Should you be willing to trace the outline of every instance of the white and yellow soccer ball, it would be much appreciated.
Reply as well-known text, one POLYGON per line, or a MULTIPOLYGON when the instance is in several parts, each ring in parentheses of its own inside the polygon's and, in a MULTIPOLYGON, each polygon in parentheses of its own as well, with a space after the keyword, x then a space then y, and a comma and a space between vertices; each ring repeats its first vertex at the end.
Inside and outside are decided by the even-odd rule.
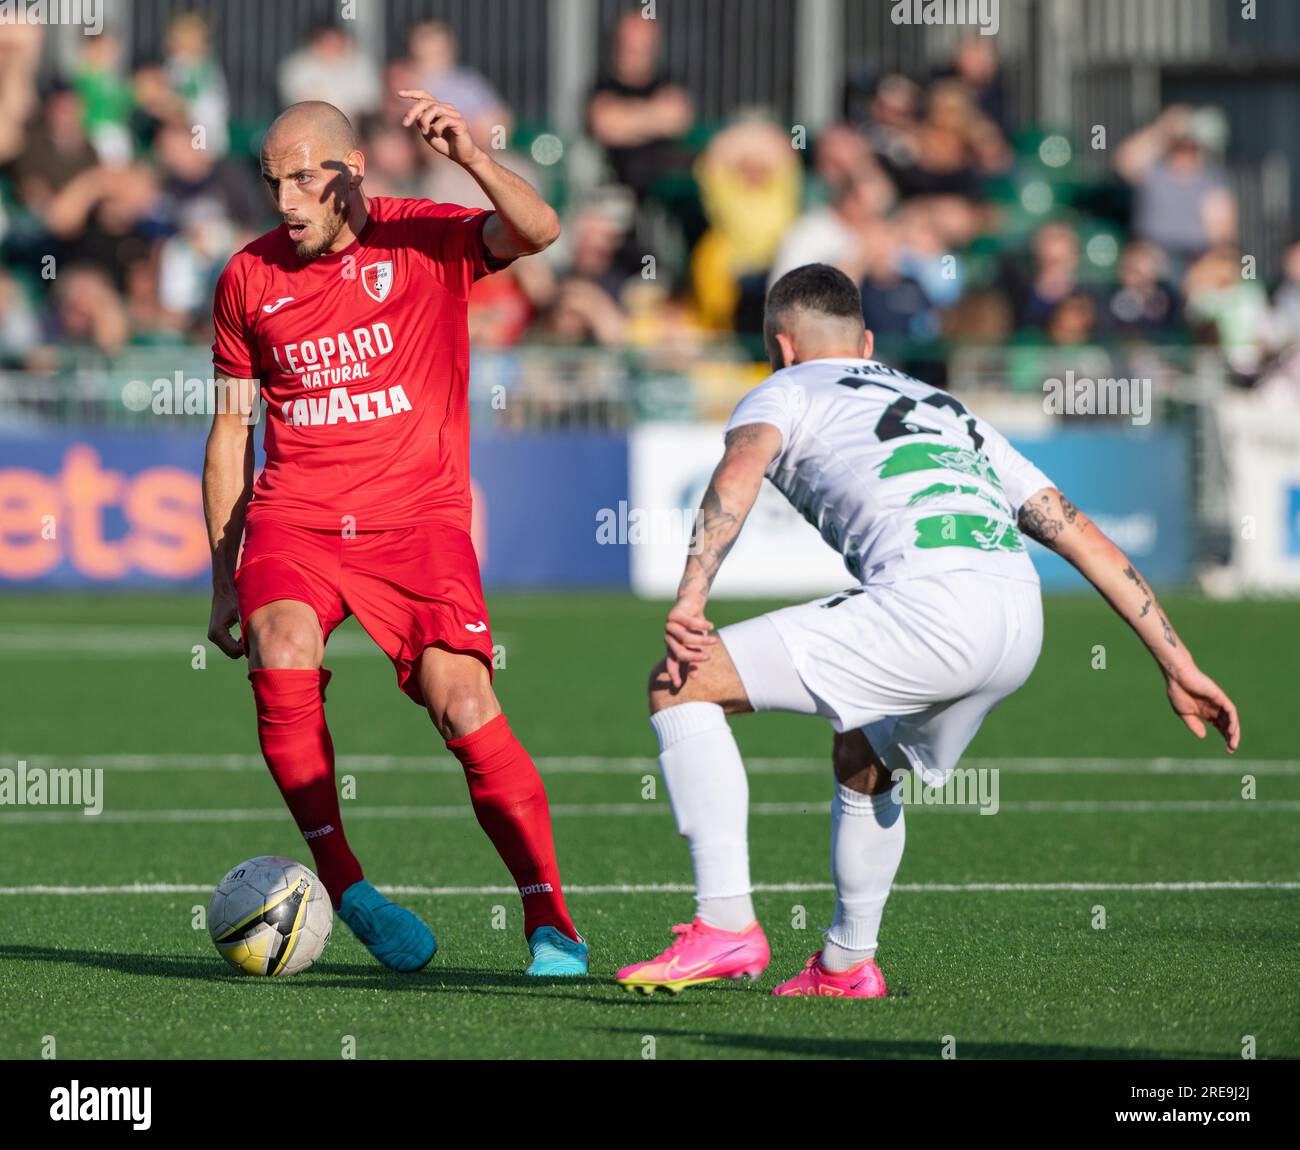
POLYGON ((259 856, 231 868, 215 889, 208 910, 209 933, 218 950, 229 963, 247 974, 276 976, 297 974, 307 969, 318 958, 331 937, 334 911, 328 893, 316 874, 292 859, 276 856, 259 856))

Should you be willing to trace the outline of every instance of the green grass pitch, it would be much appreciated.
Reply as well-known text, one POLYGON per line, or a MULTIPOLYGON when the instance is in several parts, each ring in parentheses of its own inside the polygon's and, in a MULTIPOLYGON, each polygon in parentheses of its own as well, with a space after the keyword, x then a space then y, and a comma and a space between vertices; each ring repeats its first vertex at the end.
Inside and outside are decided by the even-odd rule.
MULTIPOLYGON (((526 980, 520 910, 506 873, 472 817, 463 781, 424 713, 397 692, 391 668, 350 621, 331 645, 328 712, 342 775, 355 779, 355 797, 343 803, 349 836, 374 883, 419 890, 397 896, 433 924, 441 949, 428 969, 408 977, 382 971, 340 923, 316 967, 295 979, 248 979, 229 971, 192 915, 227 868, 250 855, 277 853, 312 861, 259 758, 246 670, 208 648, 206 669, 191 666, 206 625, 206 600, 184 596, 0 598, 0 765, 104 765, 105 810, 97 819, 69 810, 0 807, 0 1058, 38 1058, 51 1035, 59 1058, 340 1058, 350 1035, 357 1057, 846 1057, 937 1058, 948 1035, 958 1057, 1237 1058, 1252 1036, 1258 1058, 1300 1057, 1300 760, 1291 744, 1298 603, 1217 603, 1169 595, 1165 606, 1199 661, 1240 703, 1245 736, 1235 761, 1214 741, 1199 743, 1169 714, 1154 663, 1097 598, 1050 598, 1044 653, 1032 680, 985 723, 966 765, 1001 768, 998 814, 930 807, 909 810, 906 853, 884 921, 880 958, 892 995, 875 1002, 778 1001, 767 992, 817 948, 831 913, 828 867, 829 730, 814 719, 747 715, 732 724, 751 767, 752 866, 774 962, 758 984, 723 984, 642 1000, 612 985, 614 970, 666 946, 669 926, 691 916, 688 858, 658 781, 644 706, 645 675, 658 653, 663 606, 616 595, 495 596, 492 623, 507 662, 496 678, 511 723, 543 767, 571 909, 593 945, 589 980, 526 980), (172 892, 82 892, 77 888, 172 884, 172 892), (1242 883, 1238 888, 1161 889, 1185 883, 1242 883), (1255 798, 1242 799, 1244 775, 1254 776, 1255 798)), ((731 622, 766 605, 718 603, 714 622, 731 622)))

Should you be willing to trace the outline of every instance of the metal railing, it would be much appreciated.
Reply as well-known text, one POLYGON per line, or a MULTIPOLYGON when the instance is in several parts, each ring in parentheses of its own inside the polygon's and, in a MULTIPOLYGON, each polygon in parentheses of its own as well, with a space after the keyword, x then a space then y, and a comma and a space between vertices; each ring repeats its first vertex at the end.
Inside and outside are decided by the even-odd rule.
MULTIPOLYGON (((723 343, 683 354, 670 347, 615 350, 524 345, 508 350, 476 349, 472 355, 469 394, 471 416, 479 430, 552 428, 617 431, 643 419, 724 420, 743 393, 766 376, 767 368, 744 355, 739 347, 723 343)), ((884 355, 962 397, 1019 403, 1024 411, 1041 410, 1044 423, 1051 421, 1051 380, 1140 381, 1152 397, 1152 421, 1168 418, 1173 404, 1205 404, 1228 386, 1228 367, 1217 349, 1184 345, 1155 347, 1100 344, 1078 347, 978 345, 964 344, 918 351, 905 359, 884 355)), ((217 399, 207 347, 134 348, 111 359, 89 353, 71 354, 57 374, 0 371, 0 428, 66 426, 189 430, 210 420, 217 399)))

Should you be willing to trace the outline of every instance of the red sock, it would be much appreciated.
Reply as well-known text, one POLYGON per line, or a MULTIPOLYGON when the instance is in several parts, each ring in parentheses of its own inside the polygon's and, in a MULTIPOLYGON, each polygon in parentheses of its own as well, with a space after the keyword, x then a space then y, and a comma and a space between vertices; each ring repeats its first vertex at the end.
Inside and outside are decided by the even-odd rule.
POLYGON ((324 669, 255 669, 249 672, 257 711, 259 741, 266 763, 314 857, 315 869, 336 908, 345 890, 364 875, 344 836, 334 773, 334 751, 323 710, 324 690, 331 673, 324 669))
POLYGON ((539 926, 550 925, 571 938, 579 938, 564 903, 554 848, 548 803, 542 781, 530 756, 511 731, 504 715, 499 715, 477 730, 446 743, 464 768, 476 817, 511 873, 523 900, 526 938, 539 926))

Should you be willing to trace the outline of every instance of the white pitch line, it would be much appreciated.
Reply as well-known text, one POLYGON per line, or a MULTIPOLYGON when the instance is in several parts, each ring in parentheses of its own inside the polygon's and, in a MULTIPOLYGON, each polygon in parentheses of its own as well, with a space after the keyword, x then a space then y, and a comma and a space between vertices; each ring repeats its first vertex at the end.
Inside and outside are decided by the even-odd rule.
MULTIPOLYGON (((962 766, 1029 774, 1202 775, 1300 775, 1300 760, 1152 758, 1148 759, 1043 757, 971 757, 962 760, 962 766)), ((265 761, 256 753, 112 753, 34 754, 0 751, 0 767, 24 759, 30 767, 114 770, 121 772, 247 771, 265 773, 265 761)), ((336 757, 337 771, 371 771, 379 773, 460 774, 464 771, 456 759, 419 755, 377 754, 343 754, 336 757)), ((565 755, 535 757, 539 769, 546 774, 591 774, 657 772, 657 759, 646 756, 603 756, 565 755)), ((746 771, 752 774, 788 774, 829 772, 829 757, 756 757, 745 759, 746 771)))
MULTIPOLYGON (((275 823, 288 821, 288 813, 281 807, 229 809, 151 809, 105 810, 93 817, 78 809, 30 811, 0 808, 0 825, 59 824, 275 823)), ((1272 813, 1300 811, 1300 800, 1175 799, 1167 800, 1085 800, 1001 801, 995 813, 1031 814, 1272 813)), ((348 821, 377 821, 472 818, 468 803, 459 805, 350 807, 345 811, 348 821)), ((666 802, 646 801, 631 803, 556 803, 549 806, 552 817, 666 817, 670 812, 666 802)), ((801 802, 751 802, 748 813, 756 816, 823 815, 829 812, 830 804, 823 801, 801 802)), ((912 810, 978 816, 978 804, 907 804, 912 810)))
MULTIPOLYGON (((214 666, 227 661, 199 627, 156 626, 124 627, 108 624, 11 624, 0 625, 0 658, 64 658, 75 656, 124 659, 169 656, 186 669, 190 669, 194 646, 204 647, 214 666)), ((370 655, 383 659, 383 653, 363 634, 338 634, 332 636, 327 648, 329 658, 370 655)))
MULTIPOLYGON (((205 630, 198 622, 193 626, 133 624, 129 626, 61 621, 42 623, 0 623, 0 659, 66 659, 72 656, 107 659, 167 658, 190 670, 194 646, 203 647, 215 667, 227 661, 214 644, 207 640, 205 630)), ((377 661, 386 659, 383 653, 362 630, 350 630, 332 635, 326 647, 326 662, 339 658, 369 657, 377 661)), ((494 641, 508 645, 510 634, 495 630, 494 641)))
MULTIPOLYGON (((1150 882, 1135 883, 1107 882, 1004 883, 978 882, 960 884, 942 883, 904 883, 891 886, 893 893, 1059 893, 1082 892, 1184 893, 1230 891, 1300 891, 1300 881, 1280 880, 1248 881, 1228 880, 1222 881, 1150 882)), ((67 886, 40 884, 0 887, 0 896, 43 895, 66 896, 118 894, 131 895, 160 894, 211 894, 213 884, 139 883, 135 884, 67 886)), ((473 896, 517 894, 516 887, 501 885, 466 886, 382 885, 377 888, 386 894, 424 896, 473 896)), ((571 885, 564 887, 567 894, 585 895, 628 894, 689 894, 695 890, 690 884, 678 883, 571 885)), ((833 884, 824 882, 754 884, 754 893, 816 893, 833 891, 833 884)))

